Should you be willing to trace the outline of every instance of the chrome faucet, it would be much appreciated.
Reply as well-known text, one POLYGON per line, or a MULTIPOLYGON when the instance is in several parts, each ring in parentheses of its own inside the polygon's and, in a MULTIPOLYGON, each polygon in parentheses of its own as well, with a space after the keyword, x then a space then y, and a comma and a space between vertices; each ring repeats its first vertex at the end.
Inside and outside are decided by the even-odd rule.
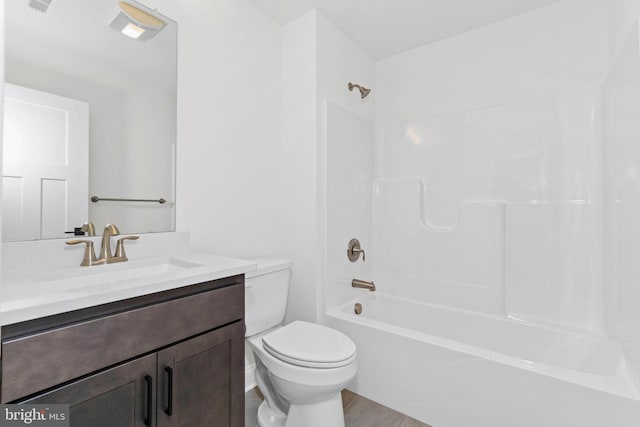
POLYGON ((373 281, 370 282, 362 280, 357 279, 353 279, 352 282, 352 287, 356 288, 360 288, 367 289, 372 292, 376 291, 376 289, 375 285, 373 281))
POLYGON ((114 258, 111 249, 111 237, 121 234, 117 226, 113 224, 107 224, 104 229, 102 237, 101 247, 100 254, 98 260, 103 260, 107 263, 112 263, 114 258))

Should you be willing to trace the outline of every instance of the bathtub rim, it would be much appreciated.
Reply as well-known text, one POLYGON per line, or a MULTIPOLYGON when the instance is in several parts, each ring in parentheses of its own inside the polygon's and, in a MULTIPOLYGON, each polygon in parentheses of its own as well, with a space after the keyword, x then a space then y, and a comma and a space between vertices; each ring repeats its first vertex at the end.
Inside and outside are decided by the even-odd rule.
POLYGON ((624 355, 616 341, 609 338, 604 338, 598 334, 578 333, 572 330, 555 327, 507 316, 489 314, 422 302, 381 292, 377 292, 372 295, 367 294, 353 299, 346 303, 326 310, 325 315, 335 319, 359 324, 363 326, 376 328, 388 333, 395 334, 406 338, 420 341, 446 349, 468 354, 532 372, 538 374, 629 399, 640 401, 640 391, 636 387, 627 367, 624 355), (537 327, 556 332, 564 333, 568 332, 610 345, 616 345, 621 355, 615 376, 602 375, 531 361, 435 335, 391 324, 378 320, 359 316, 352 312, 353 304, 379 297, 387 298, 411 304, 425 306, 443 310, 458 312, 468 315, 478 316, 497 321, 505 321, 537 327))

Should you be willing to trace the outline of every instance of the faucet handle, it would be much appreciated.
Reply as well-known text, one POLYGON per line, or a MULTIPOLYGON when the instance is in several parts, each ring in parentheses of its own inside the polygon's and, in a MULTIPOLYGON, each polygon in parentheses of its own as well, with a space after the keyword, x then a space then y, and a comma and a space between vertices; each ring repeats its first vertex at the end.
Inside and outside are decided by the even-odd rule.
POLYGON ((104 264, 106 262, 103 260, 98 260, 96 257, 93 244, 93 241, 89 240, 70 240, 65 242, 67 245, 86 244, 85 250, 84 254, 83 259, 80 265, 83 266, 88 266, 104 264))
POLYGON ((138 240, 140 236, 126 236, 121 238, 117 240, 117 244, 115 253, 114 258, 119 262, 123 262, 129 260, 126 256, 124 244, 124 241, 129 240, 138 240))
POLYGON ((351 239, 348 245, 347 253, 348 259, 352 262, 356 262, 359 258, 360 254, 362 254, 362 259, 364 263, 366 255, 365 252, 361 247, 358 239, 351 239))

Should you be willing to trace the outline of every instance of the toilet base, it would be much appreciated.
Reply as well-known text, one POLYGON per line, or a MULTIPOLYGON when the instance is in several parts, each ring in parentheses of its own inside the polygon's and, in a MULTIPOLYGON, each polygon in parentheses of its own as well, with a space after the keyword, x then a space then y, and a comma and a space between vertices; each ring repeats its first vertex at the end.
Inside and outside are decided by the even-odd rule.
POLYGON ((337 392, 329 399, 321 402, 303 405, 291 403, 291 404, 284 427, 344 427, 344 415, 343 411, 341 393, 337 392))
POLYGON ((301 405, 292 403, 286 416, 279 415, 270 409, 266 401, 263 402, 258 409, 257 419, 259 427, 345 427, 341 395, 338 391, 331 399, 316 403, 301 405))
POLYGON ((287 417, 281 413, 277 413, 272 410, 268 405, 266 400, 260 404, 257 414, 257 419, 258 427, 284 427, 287 417))

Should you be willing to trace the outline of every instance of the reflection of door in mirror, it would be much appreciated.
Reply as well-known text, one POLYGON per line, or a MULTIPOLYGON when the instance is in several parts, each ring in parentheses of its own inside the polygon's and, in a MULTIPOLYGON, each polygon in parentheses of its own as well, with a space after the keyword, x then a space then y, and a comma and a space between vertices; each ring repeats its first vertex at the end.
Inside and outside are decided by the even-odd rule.
POLYGON ((88 218, 88 159, 89 105, 84 102, 10 84, 5 84, 3 144, 3 207, 2 224, 4 241, 15 241, 66 237, 65 232, 81 226, 88 218))

